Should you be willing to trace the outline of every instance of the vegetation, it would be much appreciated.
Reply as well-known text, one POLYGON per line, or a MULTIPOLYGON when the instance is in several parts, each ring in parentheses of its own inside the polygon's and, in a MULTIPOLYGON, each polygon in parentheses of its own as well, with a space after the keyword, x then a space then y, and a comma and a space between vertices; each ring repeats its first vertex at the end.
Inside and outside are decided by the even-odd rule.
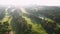
POLYGON ((2 12, 0 13, 0 34, 9 34, 12 30, 13 34, 60 34, 60 7, 54 7, 54 6, 34 6, 34 7, 25 7, 21 9, 20 8, 12 7, 7 10, 7 12, 5 10, 6 7, 4 7, 4 9, 3 8, 1 8, 2 10, 0 10, 2 12), (15 8, 15 9, 14 8, 15 8), (14 9, 14 10, 13 10, 14 9), (7 13, 7 14, 6 14, 7 13))

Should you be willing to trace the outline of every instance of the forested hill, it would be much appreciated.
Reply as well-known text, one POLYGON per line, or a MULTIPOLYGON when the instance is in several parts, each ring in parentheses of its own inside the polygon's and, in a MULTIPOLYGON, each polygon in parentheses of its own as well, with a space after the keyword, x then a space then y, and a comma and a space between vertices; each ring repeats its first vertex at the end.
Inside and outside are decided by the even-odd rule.
POLYGON ((0 7, 0 26, 2 26, 0 30, 1 31, 0 34, 4 33, 4 31, 8 32, 9 31, 10 32, 11 31, 15 34, 59 34, 60 32, 60 7, 54 6, 31 6, 27 7, 0 7), (2 23, 2 24, 1 25, 1 23, 2 23), (8 24, 5 24, 6 23, 8 24), (6 26, 8 27, 5 27, 6 26))
POLYGON ((52 19, 58 22, 59 22, 60 18, 59 19, 60 15, 60 7, 54 6, 33 6, 25 9, 27 10, 26 11, 31 14, 33 14, 37 16, 39 16, 44 15, 44 16, 52 19), (56 19, 58 20, 55 20, 56 19))

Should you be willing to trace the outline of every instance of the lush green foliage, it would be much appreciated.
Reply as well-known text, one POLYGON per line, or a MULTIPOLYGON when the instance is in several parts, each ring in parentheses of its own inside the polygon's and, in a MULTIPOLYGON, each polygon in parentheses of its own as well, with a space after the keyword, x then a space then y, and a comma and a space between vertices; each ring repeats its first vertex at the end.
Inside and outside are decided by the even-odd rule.
MULTIPOLYGON (((0 22, 0 34, 4 34, 6 32, 13 31, 14 34, 60 34, 60 8, 56 7, 49 7, 43 6, 40 8, 39 9, 40 6, 36 6, 38 7, 30 7, 21 9, 17 8, 19 9, 16 8, 13 13, 12 11, 11 13, 11 9, 15 9, 13 8, 9 8, 9 9, 6 13, 6 11, 1 12, 0 17, 1 15, 0 19, 1 17, 0 22), (8 13, 7 15, 5 14, 8 13)), ((1 9, 0 11, 2 11, 1 9)))

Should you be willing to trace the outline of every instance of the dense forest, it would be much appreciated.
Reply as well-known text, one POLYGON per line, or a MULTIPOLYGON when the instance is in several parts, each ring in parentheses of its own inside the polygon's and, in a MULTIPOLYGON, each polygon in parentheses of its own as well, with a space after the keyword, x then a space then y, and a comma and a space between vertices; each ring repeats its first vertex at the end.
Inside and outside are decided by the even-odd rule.
POLYGON ((9 7, 2 7, 4 6, 0 7, 0 34, 60 34, 60 7, 56 6, 34 6, 22 7, 18 8, 20 7, 11 7, 13 6, 9 7))

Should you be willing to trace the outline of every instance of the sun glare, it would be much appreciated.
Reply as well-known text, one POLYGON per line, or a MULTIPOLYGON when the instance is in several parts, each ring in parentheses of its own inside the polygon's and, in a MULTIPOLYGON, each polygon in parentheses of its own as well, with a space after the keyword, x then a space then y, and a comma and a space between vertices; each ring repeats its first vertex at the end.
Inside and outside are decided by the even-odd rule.
POLYGON ((0 0, 0 5, 9 5, 20 6, 24 6, 37 5, 41 5, 54 6, 60 6, 60 0, 0 0))
POLYGON ((9 5, 20 6, 25 6, 29 5, 34 4, 33 0, 0 0, 0 5, 9 5))

